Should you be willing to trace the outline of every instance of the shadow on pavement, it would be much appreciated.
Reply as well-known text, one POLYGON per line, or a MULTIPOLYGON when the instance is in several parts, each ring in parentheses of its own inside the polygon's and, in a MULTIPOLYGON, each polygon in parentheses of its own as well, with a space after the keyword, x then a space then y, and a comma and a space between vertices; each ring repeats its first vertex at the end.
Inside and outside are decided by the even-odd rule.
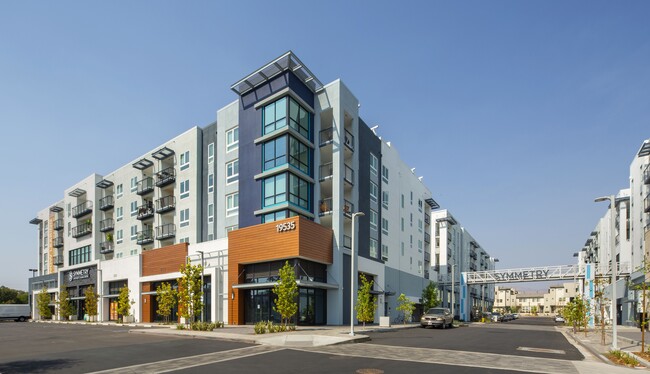
POLYGON ((65 359, 55 359, 53 360, 29 360, 9 362, 0 364, 0 373, 6 374, 9 373, 42 373, 69 368, 73 367, 79 360, 65 359))

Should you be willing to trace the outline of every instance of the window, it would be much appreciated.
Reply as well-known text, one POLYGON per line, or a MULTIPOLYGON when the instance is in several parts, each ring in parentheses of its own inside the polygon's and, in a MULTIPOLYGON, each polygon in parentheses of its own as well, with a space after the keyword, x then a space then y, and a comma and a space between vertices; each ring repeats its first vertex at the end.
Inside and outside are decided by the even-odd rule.
POLYGON ((381 249, 381 256, 384 261, 388 260, 388 246, 384 244, 382 244, 381 249))
POLYGON ((184 227, 189 226, 190 222, 189 212, 189 208, 187 208, 180 211, 180 227, 184 227))
POLYGON ((138 254, 138 249, 136 248, 137 249, 133 249, 130 251, 130 255, 134 255, 138 254))
POLYGON ((422 212, 423 206, 423 201, 420 199, 418 199, 418 209, 421 213, 422 212))
POLYGON ((238 159, 237 159, 226 164, 226 184, 230 184, 238 181, 239 169, 238 159))
POLYGON ((287 152, 286 135, 267 142, 263 145, 263 170, 269 170, 278 166, 286 164, 287 160, 286 153, 287 152))
POLYGON ((388 183, 389 173, 389 171, 387 167, 383 165, 382 166, 382 180, 386 183, 388 183))
POLYGON ((413 205, 413 193, 411 190, 410 195, 410 204, 413 205))
POLYGON ((237 149, 238 147, 239 138, 238 127, 234 127, 226 132, 226 152, 229 152, 237 149))
POLYGON ((413 235, 410 235, 410 248, 413 248, 413 235))
POLYGON ((404 256, 405 254, 405 246, 404 242, 401 242, 401 256, 404 256))
POLYGON ((67 223, 67 227, 68 237, 72 236, 71 235, 71 222, 69 222, 67 223))
POLYGON ((123 218, 123 207, 118 207, 116 210, 116 221, 120 222, 123 218))
POLYGON ((379 229, 378 228, 378 216, 377 212, 371 209, 370 212, 370 229, 375 230, 379 229))
POLYGON ((369 163, 371 175, 377 176, 378 174, 378 158, 372 153, 370 153, 370 159, 369 163))
POLYGON ((123 230, 121 229, 116 231, 116 244, 121 244, 123 241, 123 230))
POLYGON ((287 215, 288 211, 286 210, 283 210, 279 211, 266 214, 262 216, 262 223, 272 222, 283 219, 287 218, 288 214, 287 215))
POLYGON ((67 209, 68 217, 71 217, 71 203, 68 203, 67 205, 67 209))
POLYGON ((423 231, 423 223, 422 219, 418 219, 418 231, 421 232, 423 231))
POLYGON ((136 201, 132 201, 130 205, 131 210, 130 214, 131 216, 135 216, 137 215, 138 207, 138 202, 136 201))
POLYGON ((138 177, 136 176, 134 177, 132 177, 130 181, 130 191, 133 192, 137 191, 138 179, 138 177))
POLYGON ((179 241, 179 243, 189 243, 189 237, 183 237, 185 238, 181 238, 179 241))
POLYGON ((422 240, 418 240, 418 250, 421 254, 423 250, 423 242, 422 240))
POLYGON ((118 198, 118 199, 123 196, 123 184, 120 184, 116 186, 116 198, 118 198))
POLYGON ((208 207, 208 223, 210 223, 214 222, 214 204, 209 204, 208 207))
POLYGON ((208 177, 208 192, 211 193, 214 191, 214 174, 209 174, 208 177))
POLYGON ((378 186, 374 182, 370 181, 370 201, 373 202, 377 202, 378 200, 378 186))
POLYGON ((210 143, 208 146, 208 163, 212 163, 214 160, 214 143, 210 143))
POLYGON ((413 227, 413 213, 410 213, 410 226, 413 227))
POLYGON ((418 272, 420 275, 423 271, 423 264, 421 260, 418 260, 418 272))
POLYGON ((377 258, 378 256, 378 245, 377 240, 370 238, 369 245, 369 256, 372 258, 377 258))
POLYGON ((286 179, 286 173, 273 176, 265 179, 263 185, 264 207, 272 206, 279 203, 285 202, 287 198, 286 195, 286 190, 287 186, 286 179))
POLYGON ((289 98, 289 116, 290 120, 289 125, 303 136, 308 139, 310 139, 310 113, 297 103, 293 98, 289 98))
POLYGON ((292 174, 289 174, 289 184, 288 188, 289 196, 289 202, 300 207, 304 209, 309 210, 310 192, 309 183, 296 176, 292 174))
POLYGON ((131 225, 131 235, 130 239, 133 241, 133 240, 137 240, 137 235, 138 229, 137 225, 133 225, 132 227, 131 225))
POLYGON ((404 203, 405 199, 404 194, 401 194, 401 208, 404 208, 404 203))
POLYGON ((286 119, 287 101, 285 97, 275 102, 267 105, 263 108, 263 134, 268 134, 284 127, 287 125, 286 119))
POLYGON ((309 149, 306 145, 299 141, 295 138, 291 136, 289 139, 289 161, 291 165, 308 175, 310 174, 309 161, 309 149))
POLYGON ((238 192, 226 196, 226 215, 227 217, 235 215, 239 214, 238 213, 238 204, 239 206, 238 192))
POLYGON ((74 265, 91 261, 91 246, 85 246, 80 248, 74 249, 69 252, 69 260, 68 265, 74 265))
POLYGON ((388 235, 388 220, 384 218, 382 218, 382 232, 383 234, 388 235))
POLYGON ((382 204, 383 208, 388 209, 389 195, 388 191, 382 191, 382 204))
POLYGON ((404 230, 404 226, 405 226, 404 222, 405 222, 403 217, 401 217, 401 229, 402 233, 404 230))
POLYGON ((184 170, 188 168, 189 168, 190 159, 189 158, 189 151, 187 151, 185 152, 180 154, 180 170, 184 170))
POLYGON ((189 197, 190 191, 190 184, 189 186, 190 181, 189 180, 185 180, 180 183, 180 198, 183 199, 189 197))

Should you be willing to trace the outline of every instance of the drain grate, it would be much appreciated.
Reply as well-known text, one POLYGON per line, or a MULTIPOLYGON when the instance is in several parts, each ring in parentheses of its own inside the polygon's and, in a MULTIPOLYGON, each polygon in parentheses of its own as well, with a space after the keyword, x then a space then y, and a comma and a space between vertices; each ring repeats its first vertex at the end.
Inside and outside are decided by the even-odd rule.
POLYGON ((541 348, 527 347, 518 347, 517 350, 533 352, 542 353, 548 353, 565 355, 567 353, 563 350, 558 350, 541 348))

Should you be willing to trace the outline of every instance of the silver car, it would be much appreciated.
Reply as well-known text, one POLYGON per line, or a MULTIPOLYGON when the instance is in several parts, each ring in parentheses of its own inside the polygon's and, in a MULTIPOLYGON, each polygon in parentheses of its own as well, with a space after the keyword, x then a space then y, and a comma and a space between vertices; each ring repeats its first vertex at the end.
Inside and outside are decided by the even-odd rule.
POLYGON ((450 310, 447 308, 430 308, 421 318, 420 325, 425 328, 430 326, 431 327, 442 327, 443 329, 447 327, 452 327, 453 323, 453 317, 450 310))

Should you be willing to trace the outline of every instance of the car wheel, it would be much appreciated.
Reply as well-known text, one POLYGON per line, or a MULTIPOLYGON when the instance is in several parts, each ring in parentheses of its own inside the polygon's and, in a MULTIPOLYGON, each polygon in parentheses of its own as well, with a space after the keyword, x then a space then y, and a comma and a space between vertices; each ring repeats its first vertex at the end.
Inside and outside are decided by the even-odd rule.
POLYGON ((446 329, 446 325, 447 326, 445 322, 446 321, 443 321, 442 328, 442 329, 446 329))
POLYGON ((26 318, 21 316, 20 318, 19 316, 18 322, 25 322, 26 320, 26 318))
POLYGON ((450 321, 448 328, 449 326, 449 328, 453 328, 453 321, 450 321))

